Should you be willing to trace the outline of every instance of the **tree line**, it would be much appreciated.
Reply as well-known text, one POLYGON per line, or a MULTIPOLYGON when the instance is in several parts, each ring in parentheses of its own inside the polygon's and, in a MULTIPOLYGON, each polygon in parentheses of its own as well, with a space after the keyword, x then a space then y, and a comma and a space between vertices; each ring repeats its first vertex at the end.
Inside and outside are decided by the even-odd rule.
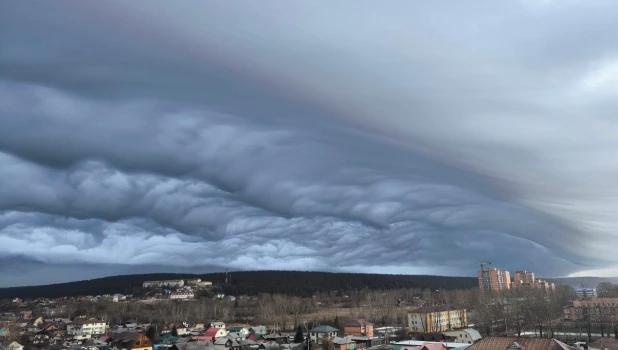
POLYGON ((198 275, 192 274, 150 274, 115 276, 90 280, 56 284, 51 285, 4 288, 0 288, 0 299, 19 297, 25 299, 30 299, 42 297, 54 298, 61 297, 73 297, 87 295, 120 294, 139 295, 143 282, 150 280, 186 279, 199 278, 212 282, 220 286, 223 292, 230 295, 284 294, 293 296, 308 297, 317 293, 333 291, 345 291, 366 289, 373 290, 385 290, 405 288, 417 288, 442 289, 449 290, 473 288, 477 285, 477 279, 472 277, 453 277, 418 275, 395 275, 371 274, 314 272, 293 271, 241 271, 228 274, 232 282, 225 285, 226 273, 214 273, 198 275))

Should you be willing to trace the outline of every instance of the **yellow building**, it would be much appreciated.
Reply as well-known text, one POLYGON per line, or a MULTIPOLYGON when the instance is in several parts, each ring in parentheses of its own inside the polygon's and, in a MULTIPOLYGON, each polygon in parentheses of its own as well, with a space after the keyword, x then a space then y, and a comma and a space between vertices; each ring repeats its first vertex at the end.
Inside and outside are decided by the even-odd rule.
POLYGON ((447 307, 421 307, 408 314, 408 327, 410 333, 441 332, 454 329, 466 328, 468 324, 467 321, 467 309, 455 309, 447 307))

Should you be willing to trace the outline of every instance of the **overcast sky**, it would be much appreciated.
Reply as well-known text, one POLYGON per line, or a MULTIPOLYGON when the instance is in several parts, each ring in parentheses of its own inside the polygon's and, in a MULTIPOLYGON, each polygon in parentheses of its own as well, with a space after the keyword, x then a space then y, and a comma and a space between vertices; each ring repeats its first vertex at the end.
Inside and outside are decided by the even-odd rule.
POLYGON ((618 4, 615 0, 403 1, 120 1, 91 2, 58 0, 51 2, 2 1, 0 13, 0 286, 37 284, 139 272, 197 272, 249 269, 290 269, 415 274, 475 275, 480 259, 509 270, 528 269, 542 276, 618 276, 618 4))

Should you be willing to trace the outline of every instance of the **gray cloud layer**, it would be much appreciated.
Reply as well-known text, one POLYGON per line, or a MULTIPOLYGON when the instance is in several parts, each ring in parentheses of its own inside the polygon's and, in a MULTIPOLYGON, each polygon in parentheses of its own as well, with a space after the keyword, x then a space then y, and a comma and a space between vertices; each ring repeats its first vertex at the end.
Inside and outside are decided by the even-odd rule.
POLYGON ((177 267, 192 269, 307 269, 409 273, 472 274, 479 258, 509 269, 526 268, 547 275, 594 272, 613 273, 611 266, 617 263, 614 209, 618 191, 612 183, 618 162, 611 161, 618 147, 618 128, 610 116, 618 90, 615 31, 604 30, 618 9, 613 3, 547 2, 488 3, 462 8, 394 2, 386 7, 364 2, 322 6, 317 3, 262 2, 243 6, 196 2, 191 9, 168 3, 156 7, 112 1, 102 5, 68 1, 32 8, 18 2, 3 5, 0 62, 0 258, 32 268, 20 276, 0 270, 5 285, 29 283, 49 269, 97 265, 103 272, 159 270, 177 267), (583 30, 573 31, 575 21, 581 21, 583 30))

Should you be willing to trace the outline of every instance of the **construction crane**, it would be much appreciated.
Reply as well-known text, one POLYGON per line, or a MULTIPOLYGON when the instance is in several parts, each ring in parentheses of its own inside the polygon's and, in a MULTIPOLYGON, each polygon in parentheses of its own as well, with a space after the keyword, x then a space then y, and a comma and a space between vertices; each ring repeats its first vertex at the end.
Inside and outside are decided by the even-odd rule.
POLYGON ((481 272, 485 271, 484 270, 484 266, 487 265, 491 265, 491 262, 486 262, 482 261, 480 262, 481 272))

